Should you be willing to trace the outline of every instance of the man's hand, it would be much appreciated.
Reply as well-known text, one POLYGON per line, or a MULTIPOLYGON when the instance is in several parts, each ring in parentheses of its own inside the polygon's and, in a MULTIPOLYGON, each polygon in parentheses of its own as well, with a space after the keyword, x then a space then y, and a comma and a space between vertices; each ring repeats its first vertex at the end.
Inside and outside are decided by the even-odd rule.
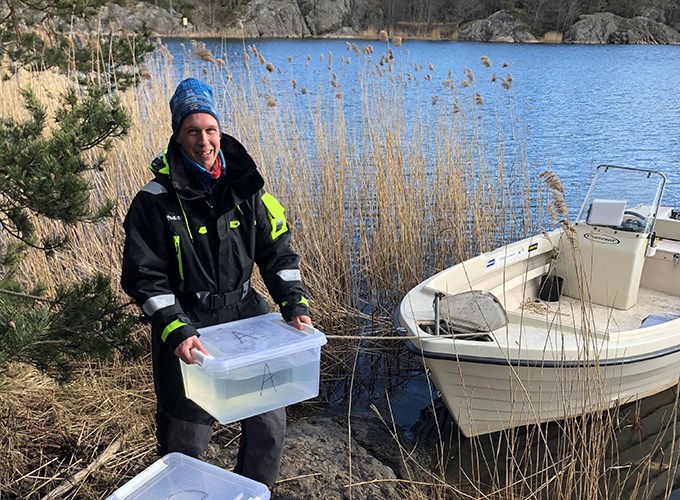
POLYGON ((313 327, 313 325, 312 321, 310 317, 306 315, 299 315, 301 316, 296 316, 292 318, 292 322, 294 327, 301 331, 304 330, 304 325, 309 325, 307 326, 313 327))
POLYGON ((187 364, 192 364, 195 362, 193 358, 191 353, 191 349, 195 348, 207 355, 209 354, 202 345, 198 337, 194 335, 186 339, 176 347, 174 354, 187 364))

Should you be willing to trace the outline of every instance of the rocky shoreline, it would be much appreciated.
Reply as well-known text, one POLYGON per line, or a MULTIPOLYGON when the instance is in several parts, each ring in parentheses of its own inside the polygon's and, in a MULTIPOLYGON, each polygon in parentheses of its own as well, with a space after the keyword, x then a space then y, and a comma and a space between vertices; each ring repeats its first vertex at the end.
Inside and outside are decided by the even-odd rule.
MULTIPOLYGON (((197 21, 194 25, 186 19, 182 13, 141 2, 124 7, 113 3, 103 8, 97 21, 88 26, 75 24, 74 30, 97 30, 95 29, 136 31, 145 22, 157 36, 194 37, 257 38, 359 38, 367 36, 361 26, 371 26, 378 22, 375 10, 370 3, 359 3, 355 5, 350 1, 318 0, 311 8, 306 0, 252 0, 231 15, 225 24, 215 29, 214 24, 197 21)), ((609 13, 599 13, 583 16, 562 33, 562 43, 579 44, 680 44, 680 32, 675 28, 643 17, 625 18, 609 13)), ((541 38, 531 32, 528 26, 510 12, 501 10, 484 19, 477 20, 455 30, 447 26, 439 27, 440 39, 482 42, 532 43, 540 42, 541 38)))
MULTIPOLYGON (((408 429, 363 413, 353 414, 348 422, 347 413, 337 413, 319 406, 289 418, 284 455, 279 480, 271 490, 272 500, 341 499, 366 500, 380 498, 449 498, 469 487, 480 488, 471 498, 486 497, 496 486, 505 484, 501 464, 506 458, 495 454, 509 446, 502 433, 467 439, 459 435, 456 427, 442 403, 437 401, 434 409, 423 410, 420 419, 408 429), (491 461, 482 468, 473 458, 481 453, 491 461), (450 482, 460 475, 457 487, 450 482)), ((611 429, 612 442, 607 445, 610 454, 602 464, 624 472, 611 477, 610 491, 619 492, 611 498, 667 498, 669 491, 677 487, 679 478, 672 452, 680 439, 671 429, 679 421, 675 409, 678 399, 676 389, 672 388, 649 398, 616 408, 609 414, 618 425, 611 429)), ((514 453, 541 456, 545 447, 556 450, 563 444, 562 423, 551 423, 543 427, 546 444, 528 429, 514 434, 514 453)), ((236 463, 237 445, 232 441, 221 441, 218 435, 203 459, 228 470, 236 463)))
MULTIPOLYGON (((348 424, 346 415, 335 414, 318 408, 312 415, 289 419, 286 435, 286 444, 279 479, 271 491, 274 500, 337 499, 351 498, 357 500, 383 498, 429 498, 430 485, 437 483, 432 473, 433 469, 434 446, 424 446, 406 437, 403 429, 396 427, 391 428, 377 417, 353 417, 348 424)), ((236 462, 237 446, 214 439, 202 458, 206 461, 230 470, 236 462)))

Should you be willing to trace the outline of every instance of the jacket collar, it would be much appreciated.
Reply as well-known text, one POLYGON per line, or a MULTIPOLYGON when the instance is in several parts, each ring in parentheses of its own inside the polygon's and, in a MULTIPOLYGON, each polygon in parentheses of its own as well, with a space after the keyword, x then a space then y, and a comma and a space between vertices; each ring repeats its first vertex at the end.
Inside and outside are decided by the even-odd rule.
MULTIPOLYGON (((231 191, 235 204, 239 204, 254 194, 264 186, 264 181, 257 169, 255 162, 247 152, 244 146, 234 138, 226 134, 222 134, 220 148, 224 157, 226 168, 215 189, 219 191, 231 191)), ((185 199, 192 199, 207 196, 204 188, 191 181, 186 171, 179 145, 175 139, 171 137, 167 148, 153 160, 149 168, 158 176, 167 176, 177 193, 185 199)))

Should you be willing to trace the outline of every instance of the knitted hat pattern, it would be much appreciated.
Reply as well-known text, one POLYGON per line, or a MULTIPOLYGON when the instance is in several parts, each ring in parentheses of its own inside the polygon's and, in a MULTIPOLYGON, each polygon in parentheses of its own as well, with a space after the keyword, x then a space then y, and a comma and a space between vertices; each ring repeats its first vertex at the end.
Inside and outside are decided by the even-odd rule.
POLYGON ((218 111, 214 99, 213 89, 208 85, 194 78, 188 78, 181 82, 177 87, 169 103, 172 116, 172 129, 174 134, 177 134, 184 119, 191 114, 196 113, 207 113, 213 116, 217 121, 219 125, 218 111))

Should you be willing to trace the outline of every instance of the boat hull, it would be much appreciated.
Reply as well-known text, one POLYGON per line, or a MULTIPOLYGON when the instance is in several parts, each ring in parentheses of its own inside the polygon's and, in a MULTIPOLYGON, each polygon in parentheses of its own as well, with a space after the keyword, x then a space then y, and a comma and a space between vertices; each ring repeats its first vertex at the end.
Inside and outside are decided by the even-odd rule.
POLYGON ((600 364, 597 360, 581 364, 555 363, 514 365, 502 359, 495 363, 488 360, 468 360, 428 357, 423 353, 425 364, 446 405, 463 434, 469 437, 510 428, 558 420, 604 410, 660 392, 678 383, 678 368, 680 361, 680 352, 676 351, 635 361, 631 360, 613 364, 600 364))

